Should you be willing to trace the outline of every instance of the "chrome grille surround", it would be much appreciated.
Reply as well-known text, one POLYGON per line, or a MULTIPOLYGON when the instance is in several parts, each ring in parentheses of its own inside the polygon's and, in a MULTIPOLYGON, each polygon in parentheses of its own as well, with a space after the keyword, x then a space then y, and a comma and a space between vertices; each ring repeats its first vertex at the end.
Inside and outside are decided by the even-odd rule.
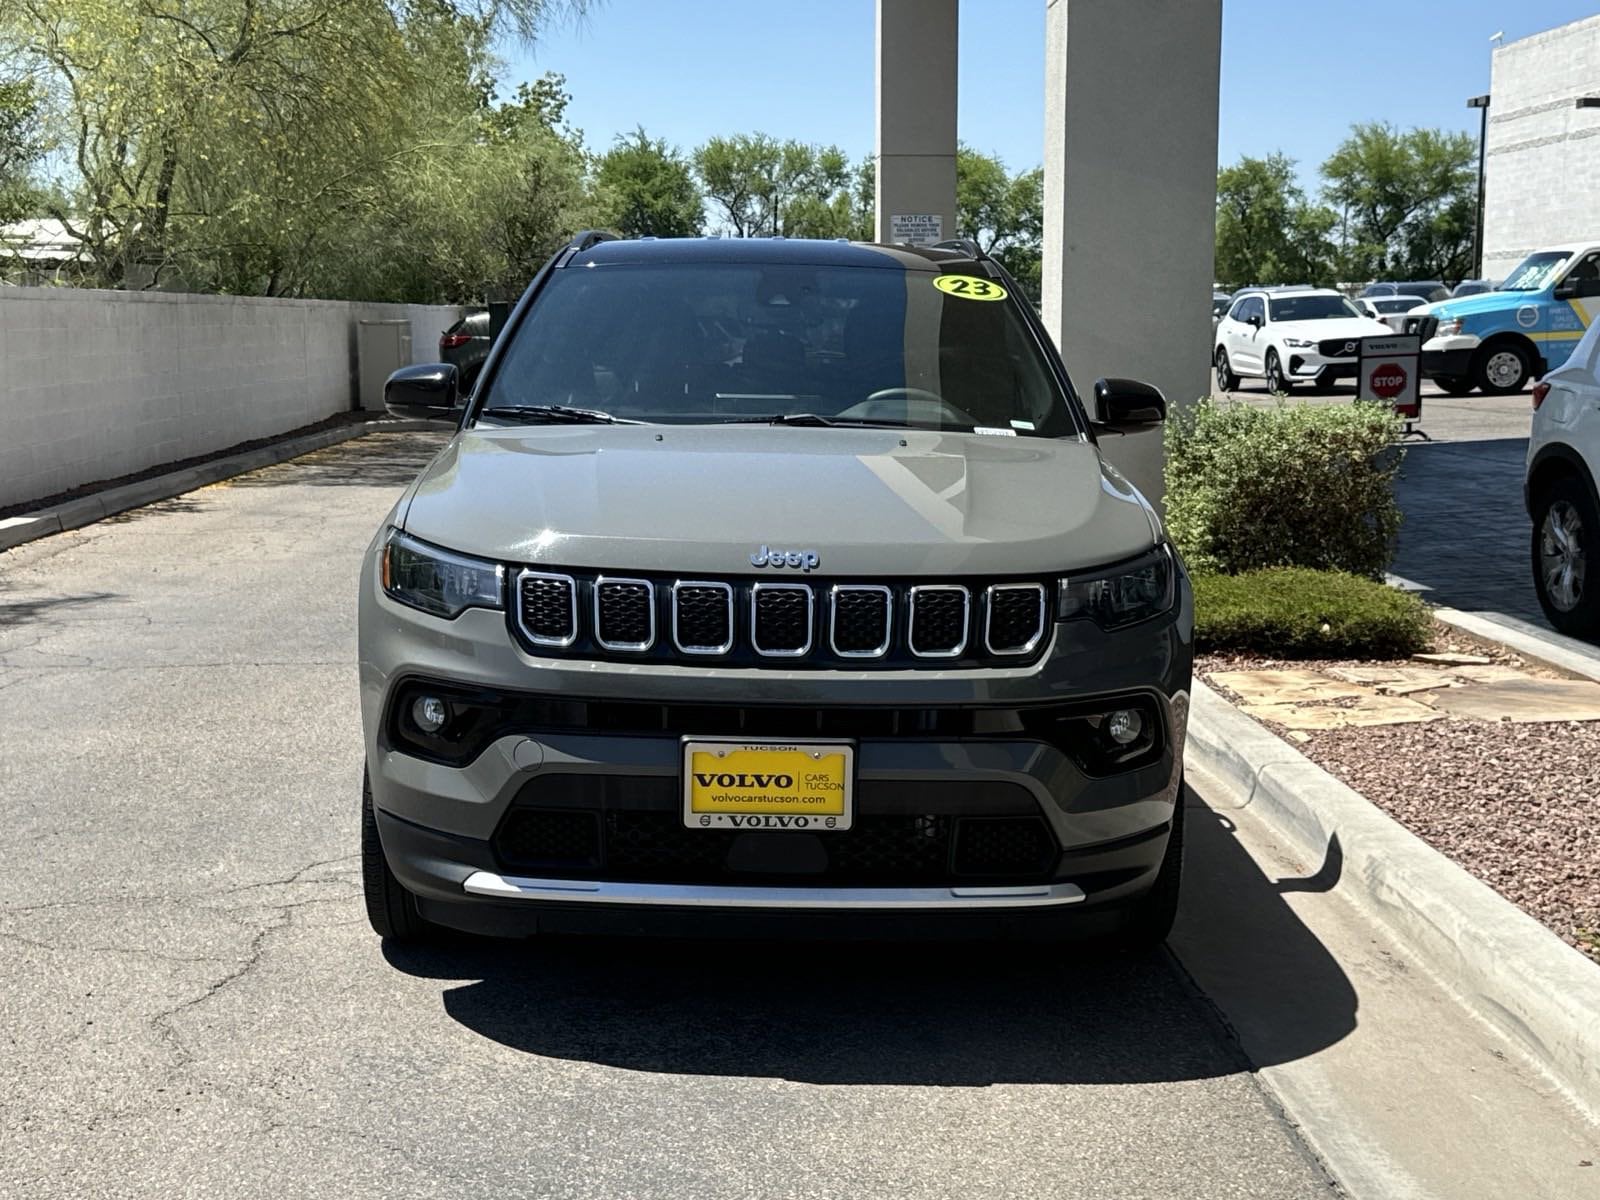
POLYGON ((734 643, 734 591, 729 583, 721 581, 695 580, 677 580, 671 586, 670 595, 672 634, 673 644, 681 653, 693 655, 724 655, 730 652, 734 643), (727 639, 719 645, 699 645, 687 644, 681 637, 679 624, 680 602, 680 591, 692 589, 717 591, 723 594, 726 606, 725 615, 727 639))
POLYGON ((542 572, 524 568, 516 577, 515 618, 524 636, 537 646, 562 649, 572 646, 579 636, 579 629, 576 580, 572 575, 542 572), (568 634, 562 638, 535 633, 526 623, 526 606, 524 596, 524 584, 529 581, 553 582, 564 586, 567 594, 568 634))
POLYGON ((893 641, 894 627, 894 597, 892 589, 884 585, 868 584, 842 584, 833 586, 829 593, 829 643, 833 653, 842 658, 870 659, 883 657, 888 652, 893 641), (884 638, 878 646, 864 650, 847 650, 839 648, 837 632, 840 599, 844 595, 875 594, 883 596, 883 614, 884 638))
POLYGON ((752 649, 760 656, 778 658, 801 658, 810 654, 814 643, 815 621, 815 602, 812 589, 809 585, 800 583, 762 583, 753 584, 750 589, 750 640, 752 649), (760 644, 761 610, 761 597, 765 595, 779 595, 786 593, 798 593, 804 596, 806 616, 806 637, 803 645, 795 648, 766 649, 760 644))
POLYGON ((984 644, 989 653, 1002 656, 1021 656, 1031 654, 1037 647, 1045 635, 1047 624, 1047 600, 1044 585, 1036 583, 992 584, 986 591, 984 630, 984 644), (993 635, 995 601, 1000 594, 1033 593, 1037 598, 1037 613, 1033 635, 1022 645, 1003 647, 995 645, 993 635))
POLYGON ((648 651, 654 644, 656 637, 656 601, 654 584, 649 580, 626 577, 598 576, 592 585, 593 627, 595 640, 601 647, 609 651, 632 652, 648 651), (602 607, 603 594, 607 588, 619 588, 642 588, 644 592, 648 633, 643 641, 609 641, 603 637, 602 607))
POLYGON ((909 589, 907 606, 908 612, 907 644, 911 654, 916 658, 933 659, 958 658, 965 652, 969 639, 971 620, 971 593, 965 586, 953 584, 916 585, 909 589), (949 649, 920 650, 917 645, 918 622, 917 609, 919 597, 928 597, 947 593, 959 593, 962 605, 962 626, 960 639, 956 645, 949 649))

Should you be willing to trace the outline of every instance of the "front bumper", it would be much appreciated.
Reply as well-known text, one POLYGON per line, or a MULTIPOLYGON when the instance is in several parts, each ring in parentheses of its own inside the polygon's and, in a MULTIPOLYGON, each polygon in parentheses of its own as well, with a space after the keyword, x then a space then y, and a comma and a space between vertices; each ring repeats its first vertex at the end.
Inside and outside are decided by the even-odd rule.
POLYGON ((1284 359, 1289 376, 1294 379, 1313 379, 1325 372, 1333 378, 1353 377, 1357 373, 1358 359, 1351 357, 1336 357, 1324 356, 1313 348, 1304 350, 1285 349, 1288 357, 1284 359))
POLYGON ((701 668, 533 657, 510 638, 504 613, 473 609, 447 622, 396 604, 374 586, 369 561, 361 594, 360 671, 366 751, 379 831, 390 866, 432 921, 456 928, 511 935, 554 929, 648 931, 721 928, 760 933, 805 919, 831 918, 836 931, 1006 928, 1094 927, 1088 910, 1111 909, 1148 889, 1162 861, 1177 804, 1192 662, 1192 600, 1185 580, 1171 614, 1110 635, 1084 620, 1054 625, 1049 651, 1036 663, 1015 667, 860 671, 701 668), (856 797, 860 834, 740 834, 682 829, 680 811, 681 736, 754 736, 792 718, 780 736, 850 736, 856 745, 856 797), (574 715, 562 722, 502 730, 464 766, 429 760, 395 744, 388 715, 394 691, 418 680, 554 700, 574 715), (1062 746, 1022 730, 1012 717, 1119 698, 1146 703, 1156 719, 1158 742, 1136 766, 1116 773, 1091 773, 1062 746), (527 860, 510 840, 513 821, 555 813, 574 814, 593 841, 553 872, 527 860), (973 871, 961 861, 963 838, 982 822, 1012 823, 1005 836, 1038 828, 1043 855, 1027 870, 973 871), (663 713, 658 727, 643 729, 616 715, 647 710, 663 713), (800 839, 828 839, 794 855, 800 839), (916 720, 918 712, 958 718, 916 720))
POLYGON ((1467 334, 1433 337, 1421 347, 1420 365, 1423 375, 1431 378, 1442 377, 1466 377, 1470 375, 1473 358, 1480 344, 1478 336, 1467 334))

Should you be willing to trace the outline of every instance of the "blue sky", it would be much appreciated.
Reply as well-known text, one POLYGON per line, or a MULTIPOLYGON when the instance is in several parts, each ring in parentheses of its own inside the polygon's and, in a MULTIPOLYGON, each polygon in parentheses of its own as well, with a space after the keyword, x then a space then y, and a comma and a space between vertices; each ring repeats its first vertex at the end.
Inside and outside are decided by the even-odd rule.
MULTIPOLYGON (((638 124, 686 150, 714 134, 761 131, 777 137, 836 144, 857 159, 874 146, 874 0, 809 0, 795 5, 752 0, 592 0, 589 16, 554 28, 532 49, 506 53, 512 82, 552 70, 565 74, 574 97, 568 116, 595 149, 638 124)), ((1600 0, 1224 0, 1219 160, 1282 150, 1297 160, 1307 184, 1353 122, 1384 119, 1402 127, 1434 126, 1477 131, 1477 114, 1465 108, 1465 98, 1489 89, 1490 35, 1503 30, 1508 41, 1600 12, 1600 0)), ((997 153, 1015 170, 1042 162, 1044 0, 961 0, 960 136, 976 148, 997 153)))

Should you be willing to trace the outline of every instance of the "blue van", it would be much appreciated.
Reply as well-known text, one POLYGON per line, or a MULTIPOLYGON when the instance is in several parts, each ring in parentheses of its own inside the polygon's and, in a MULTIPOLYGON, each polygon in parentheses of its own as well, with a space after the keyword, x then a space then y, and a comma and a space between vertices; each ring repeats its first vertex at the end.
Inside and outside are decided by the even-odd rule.
POLYGON ((1450 395, 1464 395, 1476 388, 1491 396, 1519 392, 1532 380, 1563 364, 1600 310, 1600 241, 1553 247, 1533 253, 1516 267, 1496 291, 1432 303, 1407 315, 1405 329, 1422 337, 1421 370, 1450 395))

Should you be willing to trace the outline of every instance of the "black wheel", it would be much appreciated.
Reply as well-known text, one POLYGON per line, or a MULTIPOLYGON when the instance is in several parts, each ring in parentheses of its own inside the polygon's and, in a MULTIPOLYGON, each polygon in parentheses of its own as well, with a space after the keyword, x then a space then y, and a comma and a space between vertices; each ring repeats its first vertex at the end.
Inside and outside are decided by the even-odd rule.
POLYGON ((364 898, 371 928, 381 937, 398 943, 411 943, 424 940, 433 928, 420 916, 414 896, 403 887, 389 867, 382 848, 375 817, 369 777, 364 769, 361 829, 361 850, 364 898))
POLYGON ((1279 394, 1289 394, 1292 385, 1282 368, 1276 350, 1269 350, 1266 357, 1265 364, 1267 388, 1270 393, 1279 394))
POLYGON ((1469 394, 1476 386, 1471 378, 1460 376, 1436 376, 1433 381, 1447 394, 1453 396, 1463 396, 1469 394))
POLYGON ((1542 608, 1552 625, 1561 633, 1589 640, 1600 636, 1600 575, 1590 579, 1587 568, 1600 554, 1600 515, 1584 482, 1575 475, 1563 475, 1540 489, 1534 500, 1531 563, 1536 591, 1542 608))
POLYGON ((1472 382, 1487 395, 1503 395, 1520 391, 1526 384, 1532 372, 1530 356, 1523 347, 1512 341, 1498 341, 1480 348, 1474 358, 1472 369, 1472 382))
POLYGON ((1185 789, 1180 781, 1171 832, 1156 880, 1151 889, 1130 908, 1116 942, 1121 948, 1134 951, 1154 949, 1165 941, 1173 925, 1178 910, 1183 864, 1185 789))
POLYGON ((1214 360, 1218 388, 1225 392, 1236 391, 1240 384, 1240 377, 1232 371, 1226 351, 1222 346, 1217 346, 1214 360))
POLYGON ((1336 368, 1326 368, 1316 375, 1314 381, 1314 389, 1319 392, 1328 392, 1333 390, 1337 383, 1339 377, 1336 368))

